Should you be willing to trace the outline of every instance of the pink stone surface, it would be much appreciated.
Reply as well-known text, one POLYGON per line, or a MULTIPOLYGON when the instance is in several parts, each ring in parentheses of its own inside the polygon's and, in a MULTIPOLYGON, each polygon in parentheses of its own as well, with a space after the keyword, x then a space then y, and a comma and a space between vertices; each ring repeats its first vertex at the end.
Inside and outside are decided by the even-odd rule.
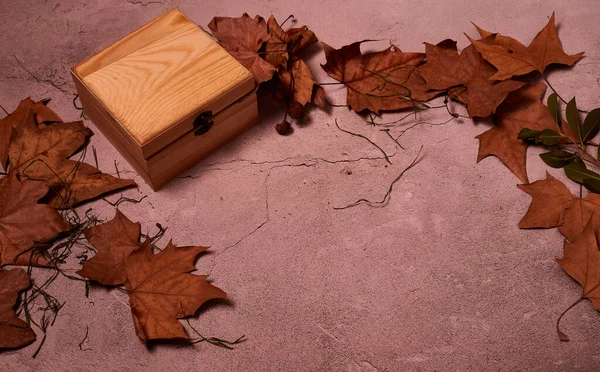
MULTIPOLYGON (((124 193, 131 198, 147 196, 140 204, 122 204, 121 209, 131 220, 142 222, 142 231, 155 233, 155 222, 168 227, 163 245, 171 238, 179 245, 211 245, 211 254, 201 257, 196 268, 229 294, 230 303, 207 306, 189 322, 205 335, 232 340, 245 333, 249 340, 230 351, 202 343, 188 349, 159 344, 148 349, 135 336, 126 293, 94 287, 86 299, 83 283, 60 278, 47 290, 65 303, 37 359, 30 358, 42 337, 31 347, 0 353, 0 370, 21 371, 427 371, 600 370, 600 316, 587 300, 568 312, 561 325, 572 341, 561 344, 554 327, 558 315, 580 296, 580 287, 553 260, 562 255, 562 239, 558 231, 518 230, 517 223, 526 211, 531 197, 516 188, 518 181, 495 157, 476 164, 478 142, 473 138, 490 127, 464 118, 441 126, 418 125, 400 137, 401 149, 377 127, 367 125, 361 117, 341 107, 327 112, 314 109, 290 137, 278 136, 273 126, 283 118, 283 107, 271 101, 270 92, 260 95, 260 123, 157 193, 150 190, 90 121, 86 122, 96 133, 91 142, 97 151, 100 168, 113 173, 115 160, 124 175, 134 177, 141 187, 124 193), (360 206, 345 210, 333 210, 363 197, 379 199, 399 172, 412 161, 422 144, 423 159, 396 184, 388 204, 382 207, 360 206), (364 134, 391 154, 391 166, 382 161, 380 152, 365 141, 337 130, 335 117, 343 128, 364 134), (90 336, 79 349, 87 327, 90 336)), ((553 69, 548 78, 564 97, 576 95, 580 108, 598 107, 600 94, 600 8, 596 0, 502 1, 356 1, 169 1, 0 0, 0 105, 11 111, 23 97, 52 98, 51 107, 66 120, 79 119, 71 101, 75 92, 68 68, 176 5, 196 23, 206 26, 213 16, 274 15, 281 21, 291 14, 314 31, 320 40, 337 47, 364 39, 382 39, 371 47, 384 48, 390 41, 405 51, 424 51, 423 43, 454 38, 462 49, 468 44, 463 32, 476 35, 470 20, 486 29, 506 33, 528 44, 555 10, 559 33, 568 54, 585 51, 587 56, 572 69, 553 69)), ((319 81, 331 81, 318 65, 326 61, 319 45, 309 52, 308 63, 319 81)), ((542 179, 547 169, 531 149, 528 163, 530 180, 542 179)), ((423 113, 418 121, 432 124, 446 121, 449 115, 442 109, 423 113)), ((101 200, 90 205, 105 220, 114 216, 114 208, 101 200)), ((327 86, 328 99, 342 103, 346 95, 339 86, 327 86)), ((395 134, 415 123, 414 119, 390 128, 395 134)), ((398 120, 399 115, 386 115, 382 121, 398 120)), ((561 170, 549 171, 564 181, 561 170)))

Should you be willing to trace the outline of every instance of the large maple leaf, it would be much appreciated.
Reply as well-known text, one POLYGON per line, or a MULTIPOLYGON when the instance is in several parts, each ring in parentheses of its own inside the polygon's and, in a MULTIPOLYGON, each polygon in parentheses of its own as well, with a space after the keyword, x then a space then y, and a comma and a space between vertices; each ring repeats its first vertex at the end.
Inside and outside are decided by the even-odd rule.
POLYGON ((236 59, 254 75, 256 85, 271 79, 276 69, 268 62, 261 58, 258 52, 262 46, 270 37, 267 31, 267 26, 264 18, 257 15, 253 20, 248 14, 244 13, 241 17, 234 18, 228 17, 214 17, 211 21, 208 26, 213 32, 214 37, 218 39, 219 43, 236 59))
POLYGON ((545 228, 558 227, 558 230, 570 241, 575 241, 581 234, 590 218, 593 214, 600 214, 600 194, 589 193, 585 198, 580 198, 570 192, 563 183, 547 173, 546 179, 536 181, 530 184, 517 185, 519 188, 532 196, 532 201, 525 216, 519 223, 519 227, 524 229, 529 228, 545 228))
POLYGON ((480 41, 472 40, 473 44, 486 60, 495 66, 499 70, 490 78, 496 80, 505 80, 515 76, 523 75, 536 70, 542 74, 548 65, 553 64, 572 65, 583 57, 584 52, 573 55, 568 55, 564 52, 563 47, 556 30, 555 21, 555 14, 553 12, 548 24, 538 33, 529 46, 525 47, 522 43, 512 38, 498 34, 494 34, 477 27, 482 37, 489 35, 493 38, 491 43, 487 43, 480 41))
POLYGON ((26 289, 30 284, 30 277, 24 270, 19 268, 8 271, 0 271, 0 349, 5 348, 16 348, 28 345, 35 341, 36 335, 28 323, 18 318, 15 312, 14 307, 17 301, 19 291, 26 289))
POLYGON ((52 239, 62 232, 68 231, 70 227, 56 210, 45 204, 37 204, 38 200, 47 193, 48 189, 43 182, 28 180, 19 181, 16 176, 12 175, 5 178, 0 189, 0 265, 12 264, 19 265, 32 265, 36 266, 48 264, 46 259, 34 253, 31 247, 37 242, 42 242, 52 239))
POLYGON ((124 262, 124 267, 127 279, 125 284, 130 297, 130 302, 136 333, 142 342, 154 339, 188 338, 184 328, 177 319, 192 315, 205 302, 211 299, 226 298, 226 293, 205 281, 207 275, 193 275, 188 272, 195 270, 194 259, 208 247, 195 246, 185 247, 175 247, 170 241, 165 249, 154 255, 148 239, 140 248, 129 255, 124 262))
POLYGON ((41 129, 37 125, 31 112, 14 130, 9 149, 10 172, 18 174, 22 178, 27 178, 44 181, 49 185, 53 195, 48 203, 56 208, 67 208, 81 202, 115 190, 130 186, 135 184, 133 180, 116 178, 101 172, 90 164, 67 159, 83 146, 92 132, 80 121, 68 123, 57 123, 41 129))
POLYGON ((327 62, 322 67, 331 77, 344 84, 347 88, 347 104, 357 113, 366 109, 376 113, 380 111, 397 110, 415 106, 436 96, 442 92, 430 91, 422 77, 416 72, 416 68, 425 58, 424 53, 405 53, 392 46, 384 51, 362 54, 360 50, 361 41, 344 46, 340 49, 335 49, 322 42, 327 62))
MULTIPOLYGON (((469 117, 487 117, 494 113, 496 109, 504 100, 509 93, 522 87, 524 83, 511 80, 500 82, 489 81, 489 78, 495 73, 496 69, 484 60, 472 44, 463 50, 459 56, 456 46, 456 42, 451 40, 445 40, 436 45, 425 43, 427 62, 419 67, 418 71, 425 80, 430 89, 444 90, 456 87, 465 87, 467 91, 458 96, 458 100, 464 103, 467 107, 469 117)), ((453 97, 457 98, 456 91, 453 97)))
POLYGON ((90 259, 85 261, 82 268, 77 273, 82 276, 90 279, 104 285, 116 285, 123 284, 126 279, 123 263, 124 259, 132 252, 139 247, 139 240, 141 229, 140 224, 131 221, 117 209, 113 219, 105 223, 90 228, 84 231, 84 235, 89 242, 97 249, 97 254, 90 259))
MULTIPOLYGON (((491 155, 498 157, 507 168, 524 183, 529 183, 526 168, 526 156, 528 144, 517 138, 521 129, 528 128, 533 130, 558 129, 550 112, 540 101, 546 89, 546 85, 542 82, 533 85, 525 86, 514 92, 510 93, 502 104, 498 107, 495 118, 495 127, 477 136, 480 142, 477 162, 491 155)), ((562 131, 571 138, 572 133, 563 125, 562 131)))

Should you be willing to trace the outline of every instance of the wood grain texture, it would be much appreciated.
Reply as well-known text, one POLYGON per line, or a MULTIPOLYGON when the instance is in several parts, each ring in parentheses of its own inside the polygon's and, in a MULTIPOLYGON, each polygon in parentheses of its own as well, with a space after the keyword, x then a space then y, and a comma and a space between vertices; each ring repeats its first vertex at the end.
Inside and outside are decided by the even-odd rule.
MULTIPOLYGON (((253 89, 254 83, 251 74, 203 31, 186 18, 188 24, 182 25, 180 19, 176 20, 177 27, 170 33, 124 56, 117 50, 120 58, 86 76, 81 76, 84 84, 102 103, 115 119, 136 142, 146 159, 189 131, 191 127, 183 126, 182 122, 190 116, 208 110, 217 113, 253 89)), ((152 33, 152 26, 143 31, 152 33)))

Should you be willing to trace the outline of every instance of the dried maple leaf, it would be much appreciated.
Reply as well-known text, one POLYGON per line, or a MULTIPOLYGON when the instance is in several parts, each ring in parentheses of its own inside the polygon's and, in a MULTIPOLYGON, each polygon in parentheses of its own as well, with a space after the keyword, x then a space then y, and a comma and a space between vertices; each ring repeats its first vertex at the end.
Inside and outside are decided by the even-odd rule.
POLYGON ((487 43, 480 41, 471 40, 473 44, 486 60, 495 66, 499 70, 490 78, 496 80, 505 80, 515 76, 523 75, 536 70, 542 74, 548 65, 553 64, 572 65, 583 57, 584 52, 573 55, 568 55, 564 52, 563 47, 556 30, 555 21, 555 14, 553 12, 548 24, 538 33, 529 46, 526 47, 518 41, 510 37, 497 34, 495 35, 477 27, 482 37, 485 35, 491 35, 493 42, 487 43))
POLYGON ((571 308, 585 298, 588 298, 596 309, 600 312, 600 251, 598 246, 600 234, 600 225, 597 221, 597 217, 592 216, 589 220, 580 236, 572 243, 564 242, 564 258, 555 260, 566 273, 578 282, 582 288, 582 297, 562 313, 557 322, 557 330, 560 338, 564 341, 569 341, 568 337, 559 329, 559 323, 562 316, 571 308))
POLYGON ((5 348, 16 348, 28 345, 36 340, 36 335, 28 323, 18 318, 15 312, 14 307, 17 301, 19 292, 30 286, 30 276, 22 269, 18 268, 8 271, 0 271, 0 349, 5 348))
MULTIPOLYGON (((441 90, 464 86, 467 91, 463 90, 458 99, 466 105, 470 117, 487 117, 494 113, 496 109, 504 100, 509 93, 522 87, 524 83, 510 80, 502 82, 494 82, 489 80, 496 70, 482 58, 473 45, 469 45, 459 56, 456 46, 456 42, 451 40, 445 40, 437 45, 426 43, 426 54, 427 62, 418 68, 418 72, 425 80, 430 89, 441 90)), ((451 97, 456 98, 457 94, 455 93, 451 97)))
POLYGON ((29 180, 20 181, 12 175, 5 178, 0 191, 0 265, 12 264, 21 265, 32 265, 36 266, 48 264, 44 258, 35 254, 31 248, 34 243, 47 241, 55 237, 62 232, 67 231, 71 228, 63 219, 59 213, 47 205, 36 203, 47 193, 48 189, 42 182, 29 180))
POLYGON ((214 37, 218 39, 221 45, 235 58, 252 73, 257 84, 271 79, 276 69, 268 62, 261 58, 258 52, 262 46, 269 38, 266 22, 263 18, 257 15, 254 19, 250 18, 248 14, 244 13, 241 17, 234 18, 226 17, 214 17, 211 21, 208 26, 213 32, 214 37))
POLYGON ((293 101, 297 102, 303 106, 313 101, 319 107, 324 107, 324 89, 313 80, 312 72, 303 60, 299 59, 291 62, 290 71, 281 69, 278 72, 278 76, 283 84, 292 92, 293 101))
POLYGON ((98 196, 107 192, 134 185, 134 180, 116 178, 102 173, 94 167, 85 163, 66 159, 84 145, 86 140, 92 133, 81 121, 55 124, 42 129, 36 125, 34 117, 30 114, 14 130, 9 149, 9 156, 11 167, 10 172, 16 173, 22 178, 28 178, 46 181, 54 195, 51 197, 50 204, 56 208, 66 208, 81 202, 98 196))
POLYGON ((116 285, 123 284, 126 278, 123 266, 124 259, 132 252, 139 247, 139 240, 141 229, 140 224, 132 222, 117 209, 113 219, 103 224, 92 227, 84 231, 85 238, 97 249, 97 254, 90 259, 85 261, 81 270, 77 272, 80 275, 104 285, 116 285))
POLYGON ((127 279, 125 285, 128 291, 136 333, 142 342, 149 340, 156 339, 187 338, 184 328, 177 319, 192 315, 206 301, 217 298, 226 298, 226 293, 205 281, 207 275, 193 275, 188 272, 195 270, 194 259, 208 247, 193 246, 187 247, 175 247, 170 241, 165 249, 154 255, 148 239, 140 248, 129 255, 124 262, 124 267, 127 279))
POLYGON ((583 198, 579 198, 575 195, 571 193, 565 185, 547 172, 545 180, 539 180, 530 184, 518 185, 519 188, 532 196, 532 201, 526 214, 519 223, 519 227, 524 229, 529 228, 545 228, 558 227, 558 230, 569 240, 573 242, 577 239, 584 229, 592 214, 600 214, 600 195, 592 193, 583 198))
POLYGON ((9 145, 12 134, 13 128, 18 127, 21 122, 26 119, 32 113, 37 124, 47 123, 62 122, 62 120, 50 109, 46 105, 48 100, 45 101, 35 102, 28 97, 20 102, 18 106, 14 111, 4 118, 0 120, 0 164, 6 171, 7 167, 9 145))
POLYGON ((327 63, 321 66, 331 77, 343 83, 347 88, 347 104, 357 113, 366 109, 376 113, 383 110, 396 110, 415 106, 434 97, 441 93, 430 91, 424 80, 415 72, 417 67, 425 58, 424 53, 405 53, 392 46, 383 51, 373 53, 361 54, 360 45, 366 41, 361 41, 335 49, 322 42, 325 53, 327 63))
MULTIPOLYGON (((497 108, 495 120, 497 126, 475 137, 480 140, 479 150, 477 160, 478 162, 488 156, 493 155, 499 158, 505 166, 523 182, 528 183, 526 167, 526 155, 528 144, 516 137, 522 128, 528 128, 533 130, 558 129, 549 110, 540 101, 546 89, 546 85, 541 82, 534 85, 525 86, 514 92, 510 93, 502 104, 497 108)), ((566 136, 573 136, 567 126, 562 126, 566 136)))

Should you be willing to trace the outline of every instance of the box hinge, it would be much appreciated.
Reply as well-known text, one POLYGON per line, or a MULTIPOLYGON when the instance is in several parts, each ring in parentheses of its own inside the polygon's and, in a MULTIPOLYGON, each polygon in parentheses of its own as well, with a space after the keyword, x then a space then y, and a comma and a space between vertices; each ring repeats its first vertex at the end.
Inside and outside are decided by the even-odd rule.
POLYGON ((214 123, 212 119, 212 111, 209 110, 201 113, 193 122, 193 128, 195 129, 194 134, 195 136, 199 136, 204 134, 208 132, 214 123))

